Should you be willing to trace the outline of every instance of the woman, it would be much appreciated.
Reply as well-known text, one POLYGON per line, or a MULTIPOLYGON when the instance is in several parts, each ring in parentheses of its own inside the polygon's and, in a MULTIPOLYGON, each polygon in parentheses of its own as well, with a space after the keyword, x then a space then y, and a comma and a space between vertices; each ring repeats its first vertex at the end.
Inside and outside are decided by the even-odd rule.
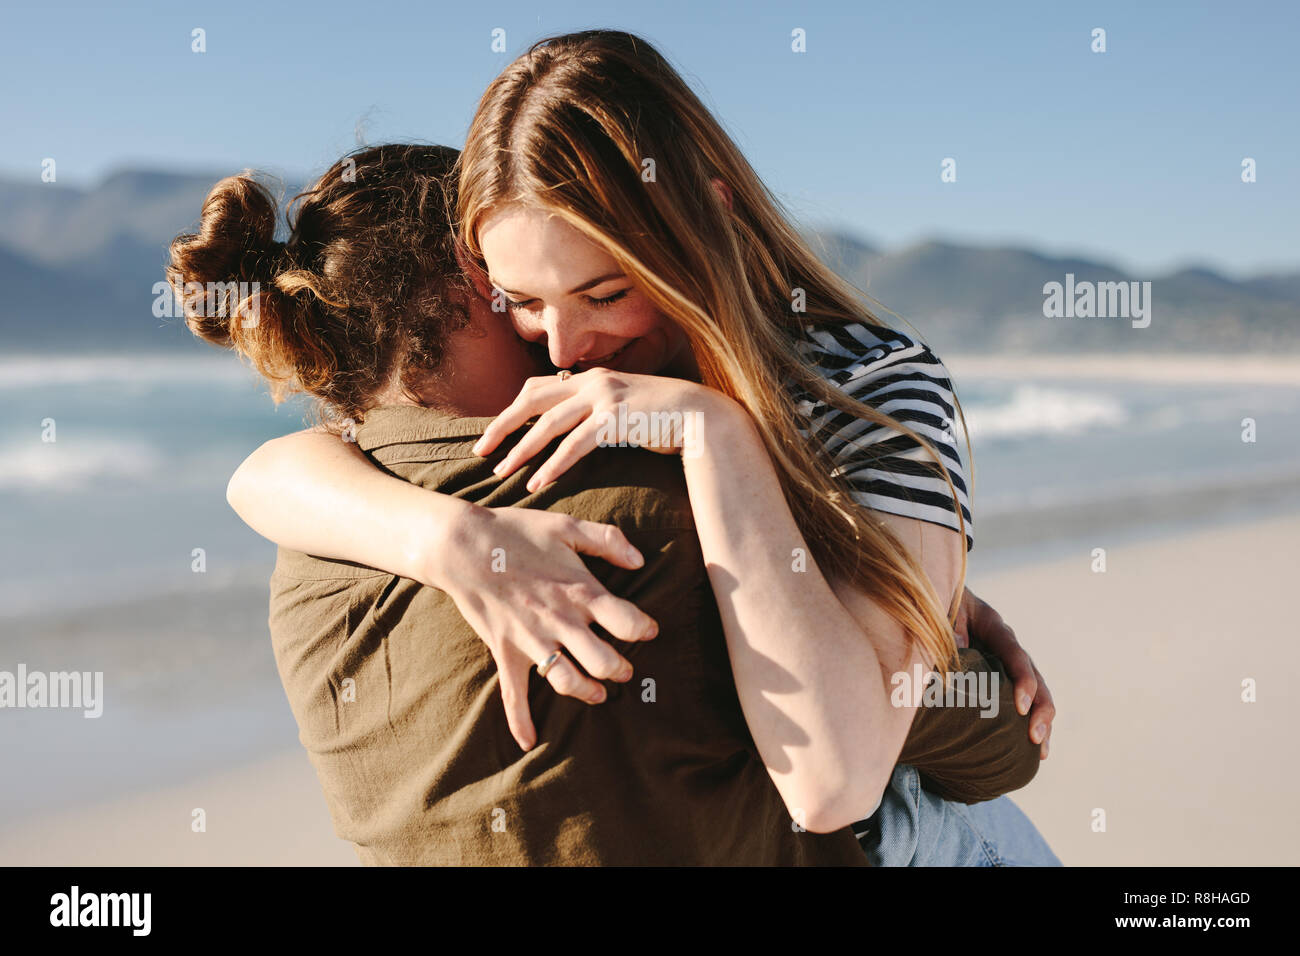
MULTIPOLYGON (((953 411, 948 377, 929 349, 881 325, 857 297, 810 253, 724 132, 667 63, 647 43, 627 34, 600 31, 547 40, 510 66, 486 91, 462 157, 459 211, 469 266, 512 317, 519 336, 545 345, 562 375, 532 380, 476 447, 483 455, 533 415, 541 419, 497 468, 503 478, 561 435, 559 449, 531 475, 530 488, 550 481, 609 436, 606 423, 655 417, 698 424, 707 455, 682 458, 693 511, 723 619, 740 701, 767 770, 795 818, 819 833, 862 822, 879 805, 885 788, 915 802, 917 789, 893 768, 916 705, 890 701, 889 675, 948 666, 957 651, 952 626, 972 538, 960 458, 950 443, 953 411)), ((601 692, 573 666, 575 660, 594 678, 612 677, 625 663, 590 635, 544 570, 489 584, 472 565, 453 581, 454 545, 383 538, 383 528, 402 528, 440 506, 399 491, 345 446, 316 434, 285 439, 250 461, 232 483, 231 503, 262 534, 295 547, 442 580, 481 636, 497 643, 503 671, 536 662, 560 691, 601 692), (289 510, 276 493, 285 479, 318 495, 289 510), (567 616, 564 629, 537 627, 546 613, 567 616)), ((679 454, 686 436, 679 431, 645 440, 630 432, 613 439, 679 454)), ((1008 833, 1033 831, 1027 820, 1015 817, 1008 833)), ((1026 857, 1046 846, 1027 837, 1026 857)))

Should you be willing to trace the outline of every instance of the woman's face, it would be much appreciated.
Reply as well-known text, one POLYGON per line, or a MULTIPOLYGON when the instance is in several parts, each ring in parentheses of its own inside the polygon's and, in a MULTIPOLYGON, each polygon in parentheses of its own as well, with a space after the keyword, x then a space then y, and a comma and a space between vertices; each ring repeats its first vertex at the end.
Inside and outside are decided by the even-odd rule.
POLYGON ((659 374, 689 358, 689 343, 683 331, 651 304, 645 295, 619 267, 614 258, 557 215, 532 207, 512 205, 493 213, 480 228, 479 239, 492 285, 503 292, 507 309, 519 337, 545 346, 555 367, 580 371, 599 366, 638 374, 659 374))

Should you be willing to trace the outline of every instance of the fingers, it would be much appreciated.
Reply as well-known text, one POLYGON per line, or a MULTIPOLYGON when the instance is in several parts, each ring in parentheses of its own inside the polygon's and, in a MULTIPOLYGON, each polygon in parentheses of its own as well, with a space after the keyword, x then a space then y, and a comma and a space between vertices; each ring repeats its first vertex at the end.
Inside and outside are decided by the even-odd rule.
POLYGON ((611 525, 576 519, 568 529, 566 543, 577 552, 603 559, 613 565, 629 570, 635 570, 643 566, 644 560, 641 554, 627 539, 621 530, 611 525))
POLYGON ((596 681, 584 675, 567 656, 562 653, 561 657, 548 671, 544 677, 557 693, 579 699, 591 704, 598 704, 604 702, 606 696, 604 688, 596 681))
POLYGON ((999 631, 982 640, 1003 663, 1013 682, 1017 712, 1023 716, 1029 714, 1031 706, 1037 695, 1039 688, 1037 672, 1030 657, 1015 639, 1013 631, 999 620, 999 631))
POLYGON ((1029 655, 1020 645, 1013 630, 995 609, 970 595, 978 603, 975 633, 1002 661, 1013 682, 1017 712, 1023 715, 1029 714, 1031 706, 1038 693, 1038 681, 1037 672, 1029 655))
POLYGON ((589 603, 588 608, 595 622, 617 639, 628 642, 649 640, 657 636, 658 630, 656 621, 638 608, 632 603, 606 592, 589 603))
POLYGON ((488 646, 497 665, 504 709, 511 735, 526 752, 537 744, 538 734, 531 718, 528 694, 530 669, 560 652, 544 676, 555 692, 596 705, 608 698, 602 680, 628 681, 633 675, 631 664, 615 647, 592 631, 593 621, 616 639, 631 642, 656 637, 657 623, 631 603, 612 595, 583 564, 578 554, 599 557, 616 566, 630 570, 642 567, 646 561, 620 530, 612 526, 547 512, 528 512, 526 521, 518 514, 502 525, 521 555, 514 586, 503 591, 470 587, 463 592, 450 592, 459 610, 488 646))
POLYGON ((527 379, 524 387, 514 401, 491 422, 472 450, 475 454, 483 456, 491 453, 503 439, 524 425, 528 419, 547 410, 572 393, 575 387, 567 382, 548 376, 527 379))
POLYGON ((525 753, 535 745, 537 737, 531 716, 528 698, 528 673, 531 663, 525 655, 507 651, 499 656, 494 650, 493 655, 497 665, 500 687, 508 725, 512 736, 525 753))
POLYGON ((608 643, 595 635, 585 623, 566 630, 563 642, 565 648, 591 677, 601 680, 615 680, 621 682, 631 679, 633 666, 608 643))
MULTIPOLYGON (((545 678, 556 692, 592 703, 602 702, 604 698, 604 689, 597 681, 583 674, 563 652, 567 648, 573 649, 575 645, 580 645, 583 631, 593 640, 597 640, 587 627, 557 623, 550 631, 537 638, 530 634, 514 643, 523 647, 525 655, 532 658, 531 664, 539 666, 557 650, 561 650, 561 655, 545 674, 545 678)), ((611 669, 608 665, 594 664, 596 670, 602 672, 611 669)), ((599 659, 584 650, 584 654, 594 661, 599 659)), ((618 657, 612 649, 605 645, 608 651, 618 657)))
POLYGON ((1036 669, 1027 653, 1017 644, 998 652, 1013 682, 1017 712, 1023 715, 1029 714, 1031 706, 1038 694, 1039 688, 1036 669))
POLYGON ((552 455, 530 478, 526 486, 530 492, 534 492, 555 480, 587 454, 599 447, 601 424, 589 420, 570 431, 552 455))
MULTIPOLYGON (((493 470, 495 474, 503 478, 511 474, 521 465, 543 450, 557 436, 569 432, 589 414, 589 407, 578 401, 568 400, 557 405, 545 412, 493 470)), ((529 490, 536 490, 530 481, 529 490)))
POLYGON ((963 601, 971 599, 970 618, 976 626, 976 634, 1003 662, 1013 682, 1017 712, 1029 717, 1029 736, 1031 741, 1040 745, 1040 759, 1046 759, 1050 749, 1049 739, 1056 711, 1053 699, 1041 674, 1026 651, 1021 647, 1012 628, 1008 626, 997 611, 967 591, 963 601))
POLYGON ((1030 737, 1033 742, 1043 744, 1042 755, 1044 760, 1047 755, 1047 743, 1056 712, 1053 698, 1041 676, 1035 667, 1038 691, 1030 717, 1030 737))
MULTIPOLYGON (((565 647, 580 644, 584 634, 592 640, 602 644, 586 626, 558 623, 547 632, 545 626, 539 623, 525 632, 516 632, 515 639, 488 642, 500 672, 503 658, 511 670, 510 694, 523 696, 522 706, 513 698, 506 703, 507 717, 514 735, 514 720, 527 711, 527 675, 532 666, 542 664, 557 648, 562 654, 544 676, 556 692, 592 703, 601 703, 605 698, 604 688, 595 680, 583 674, 563 652, 565 647), (522 668, 523 676, 522 684, 514 672, 522 668), (505 645, 501 651, 496 650, 498 645, 505 645)), ((584 652, 598 672, 616 671, 619 665, 599 664, 597 656, 584 652)), ((507 691, 507 681, 503 673, 501 683, 504 700, 507 691)), ((607 651, 621 661, 614 650, 605 645, 607 651)), ((536 740, 535 730, 531 739, 536 740)))

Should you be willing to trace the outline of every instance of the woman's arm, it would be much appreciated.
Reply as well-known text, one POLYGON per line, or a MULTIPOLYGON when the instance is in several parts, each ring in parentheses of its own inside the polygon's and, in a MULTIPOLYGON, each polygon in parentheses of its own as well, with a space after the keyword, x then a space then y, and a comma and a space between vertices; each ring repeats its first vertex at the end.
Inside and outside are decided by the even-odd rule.
MULTIPOLYGON (((774 468, 754 424, 739 403, 701 385, 663 377, 629 374, 598 368, 561 380, 555 377, 530 378, 518 397, 485 431, 475 450, 484 455, 533 416, 539 419, 502 460, 500 474, 509 474, 560 435, 566 436, 529 479, 529 488, 540 488, 601 444, 633 444, 667 453, 681 453, 700 543, 722 617, 741 706, 761 757, 796 822, 815 832, 832 832, 868 815, 879 802, 915 712, 915 705, 892 707, 887 689, 891 674, 929 666, 906 640, 901 626, 870 598, 847 584, 828 581, 816 566, 787 505, 774 468), (665 421, 679 423, 681 428, 636 427, 665 421)), ((916 520, 882 516, 919 561, 942 598, 955 595, 964 541, 952 530, 916 520)))
MULTIPOLYGON (((892 706, 889 691, 891 674, 930 667, 909 644, 900 625, 870 598, 845 582, 830 582, 820 573, 792 516, 759 433, 741 407, 723 398, 715 411, 704 411, 703 455, 683 458, 687 482, 704 556, 721 611, 742 707, 761 756, 796 820, 813 832, 832 832, 869 814, 886 786, 915 713, 915 705, 892 706)), ((955 532, 928 523, 892 516, 881 516, 921 563, 942 599, 956 595, 963 541, 955 532)))
POLYGON ((306 430, 267 442, 245 461, 230 480, 227 496, 232 507, 255 531, 289 549, 372 566, 447 591, 466 620, 487 645, 496 661, 508 725, 522 749, 531 749, 537 738, 528 703, 528 670, 560 647, 568 651, 545 675, 555 691, 596 704, 607 696, 598 680, 628 681, 632 671, 629 661, 590 629, 595 622, 621 641, 647 640, 657 635, 656 623, 632 604, 607 592, 577 555, 594 555, 622 568, 639 568, 644 560, 617 528, 552 512, 525 508, 487 508, 419 487, 380 471, 356 445, 319 430, 306 430), (510 554, 510 574, 502 574, 484 557, 486 541, 510 554))
POLYGON ((355 444, 322 430, 312 428, 270 440, 258 448, 240 465, 228 483, 227 501, 243 521, 258 533, 285 548, 326 558, 352 561, 435 586, 440 570, 428 557, 443 551, 435 543, 456 538, 457 524, 469 518, 473 507, 462 500, 431 492, 380 471, 355 444))
MULTIPOLYGON (((960 681, 956 689, 967 692, 974 688, 977 700, 951 701, 958 706, 923 706, 918 709, 897 762, 917 768, 925 788, 948 800, 970 804, 990 800, 1026 786, 1034 778, 1041 763, 1040 746, 1029 736, 1029 716, 1018 713, 1014 699, 1017 689, 1001 661, 972 647, 962 648, 952 675, 960 681)), ((904 687, 905 692, 917 689, 910 681, 904 687)))

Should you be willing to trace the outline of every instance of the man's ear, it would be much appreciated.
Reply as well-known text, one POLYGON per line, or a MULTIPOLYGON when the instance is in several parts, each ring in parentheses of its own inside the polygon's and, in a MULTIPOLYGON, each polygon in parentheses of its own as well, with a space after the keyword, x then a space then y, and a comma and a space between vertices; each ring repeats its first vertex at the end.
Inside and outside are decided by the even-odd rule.
POLYGON ((493 288, 486 272, 479 263, 470 256, 462 243, 458 241, 455 246, 456 256, 459 265, 481 297, 488 300, 493 299, 493 288))
POLYGON ((717 193, 729 210, 734 210, 732 190, 728 184, 720 178, 714 177, 711 181, 714 188, 717 193))

